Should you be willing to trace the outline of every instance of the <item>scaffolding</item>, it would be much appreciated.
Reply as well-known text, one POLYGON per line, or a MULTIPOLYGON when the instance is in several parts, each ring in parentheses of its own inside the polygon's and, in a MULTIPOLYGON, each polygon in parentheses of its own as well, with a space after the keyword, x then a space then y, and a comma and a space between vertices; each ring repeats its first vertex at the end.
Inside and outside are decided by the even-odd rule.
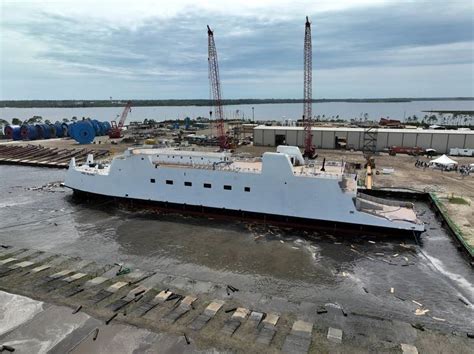
POLYGON ((363 136, 363 150, 362 148, 363 153, 366 158, 370 158, 371 156, 375 155, 376 151, 377 143, 377 134, 378 132, 377 125, 373 124, 371 124, 364 127, 363 136))

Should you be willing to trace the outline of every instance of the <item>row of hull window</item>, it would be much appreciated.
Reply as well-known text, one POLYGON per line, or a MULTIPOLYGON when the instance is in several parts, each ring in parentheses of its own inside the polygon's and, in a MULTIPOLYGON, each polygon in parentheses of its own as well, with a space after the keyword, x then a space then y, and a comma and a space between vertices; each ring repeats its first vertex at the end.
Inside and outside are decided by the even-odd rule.
MULTIPOLYGON (((225 190, 232 190, 232 186, 230 185, 224 185, 223 188, 225 190)), ((166 180, 165 183, 169 185, 173 185, 175 181, 171 180, 166 180)), ((203 186, 205 188, 212 188, 212 185, 209 183, 204 183, 203 186)), ((186 182, 188 181, 184 182, 184 186, 190 187, 192 186, 192 182, 186 182)), ((250 187, 244 187, 244 191, 246 192, 250 192, 250 187)), ((151 180, 150 178, 150 183, 156 183, 156 181, 153 177, 151 180)))

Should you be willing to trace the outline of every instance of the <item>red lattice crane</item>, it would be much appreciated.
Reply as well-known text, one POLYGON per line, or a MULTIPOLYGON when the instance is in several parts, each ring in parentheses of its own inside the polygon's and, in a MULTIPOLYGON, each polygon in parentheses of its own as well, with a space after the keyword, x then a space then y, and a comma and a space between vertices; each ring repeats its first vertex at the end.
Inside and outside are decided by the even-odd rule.
POLYGON ((118 124, 117 125, 116 121, 111 121, 111 129, 109 133, 109 137, 112 138, 120 138, 121 136, 122 129, 129 112, 131 112, 131 101, 128 101, 122 113, 118 124))
POLYGON ((209 78, 212 98, 214 111, 214 115, 216 122, 216 128, 221 150, 228 149, 230 145, 224 129, 224 114, 222 104, 222 96, 217 54, 213 33, 209 26, 207 26, 208 32, 208 58, 209 78))
POLYGON ((305 134, 304 145, 304 156, 312 159, 316 157, 315 147, 312 142, 313 135, 311 131, 312 123, 312 50, 311 27, 308 17, 306 16, 304 45, 304 100, 303 121, 305 134))

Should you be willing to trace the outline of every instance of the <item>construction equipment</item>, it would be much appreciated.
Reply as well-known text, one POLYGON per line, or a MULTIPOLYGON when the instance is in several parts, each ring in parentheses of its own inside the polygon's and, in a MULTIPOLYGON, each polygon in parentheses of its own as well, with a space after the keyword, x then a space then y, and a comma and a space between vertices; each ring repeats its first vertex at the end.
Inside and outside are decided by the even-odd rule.
POLYGON ((211 92, 214 109, 214 115, 216 122, 216 127, 219 144, 221 150, 230 149, 230 142, 225 133, 224 126, 224 114, 222 104, 222 96, 217 54, 213 33, 209 26, 207 26, 208 32, 208 59, 209 77, 211 92))
POLYGON ((304 157, 311 159, 315 159, 316 155, 315 147, 312 142, 313 135, 311 131, 312 119, 312 50, 311 27, 308 17, 306 16, 304 45, 304 102, 303 121, 305 133, 304 148, 304 157))
POLYGON ((118 124, 114 121, 111 122, 111 128, 109 133, 109 137, 112 138, 121 138, 122 136, 122 130, 126 119, 129 112, 131 112, 131 101, 128 101, 122 113, 119 121, 118 124))

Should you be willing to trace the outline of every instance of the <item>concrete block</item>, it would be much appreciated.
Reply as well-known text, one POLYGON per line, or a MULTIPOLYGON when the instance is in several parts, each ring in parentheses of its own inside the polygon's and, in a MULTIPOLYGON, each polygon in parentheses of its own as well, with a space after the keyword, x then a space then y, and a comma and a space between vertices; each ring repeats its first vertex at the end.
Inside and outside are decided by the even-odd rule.
POLYGON ((403 354, 418 354, 418 351, 416 347, 412 345, 401 343, 403 344, 400 344, 401 349, 403 354))
POLYGON ((155 299, 159 302, 165 302, 173 293, 170 291, 162 291, 157 295, 156 295, 155 299))
POLYGON ((49 276, 49 278, 56 279, 60 278, 69 274, 73 272, 72 270, 67 269, 56 273, 49 276))
POLYGON ((245 308, 240 307, 233 313, 232 318, 235 319, 244 320, 248 315, 250 312, 249 310, 245 308))
POLYGON ((207 315, 211 317, 215 315, 220 309, 223 306, 224 302, 219 300, 216 300, 207 306, 204 312, 207 315))
POLYGON ((312 331, 313 327, 313 324, 311 323, 299 320, 294 322, 291 332, 293 333, 302 335, 307 336, 311 336, 312 331))
POLYGON ((15 261, 18 259, 15 258, 6 258, 8 259, 0 260, 0 265, 4 265, 15 261))
POLYGON ((36 267, 31 270, 31 273, 38 273, 40 272, 48 269, 52 267, 49 265, 41 265, 43 266, 36 267))
POLYGON ((340 329, 330 327, 328 330, 327 339, 332 342, 337 343, 341 343, 343 334, 342 330, 340 329))
POLYGON ((197 300, 197 298, 192 296, 187 296, 180 302, 184 305, 187 306, 191 306, 193 302, 197 300))
POLYGON ((127 295, 127 297, 132 297, 132 298, 136 296, 136 294, 143 292, 145 292, 149 289, 145 287, 140 285, 131 290, 127 295))
POLYGON ((277 323, 279 319, 279 315, 272 313, 268 313, 264 320, 262 321, 265 325, 276 326, 277 323))
POLYGON ((120 289, 129 284, 126 282, 117 282, 115 283, 106 289, 106 291, 113 293, 117 292, 120 289))
POLYGON ((88 275, 84 273, 76 273, 72 275, 67 277, 64 279, 63 280, 69 283, 80 279, 88 275))
POLYGON ((98 276, 100 277, 96 277, 86 282, 85 285, 86 287, 90 287, 98 285, 103 283, 108 280, 110 279, 108 278, 98 276))
POLYGON ((33 265, 34 263, 29 261, 25 261, 23 262, 17 263, 10 266, 11 267, 8 267, 12 269, 23 268, 33 265))
POLYGON ((263 317, 263 313, 259 312, 252 311, 250 315, 249 320, 253 321, 259 324, 263 317))

